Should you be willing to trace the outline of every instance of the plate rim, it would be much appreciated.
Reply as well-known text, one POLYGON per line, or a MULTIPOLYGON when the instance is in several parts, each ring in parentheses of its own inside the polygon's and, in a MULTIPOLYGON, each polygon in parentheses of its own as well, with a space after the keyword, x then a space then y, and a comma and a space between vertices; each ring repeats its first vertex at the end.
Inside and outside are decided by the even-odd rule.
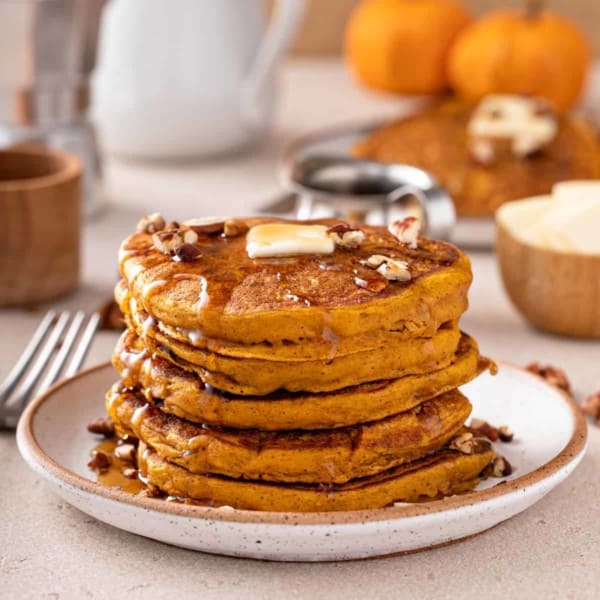
POLYGON ((522 368, 503 361, 497 361, 499 366, 522 373, 549 387, 561 397, 573 416, 573 432, 565 447, 554 457, 536 469, 509 481, 509 485, 498 485, 487 488, 428 502, 381 508, 348 511, 310 512, 287 512, 259 511, 219 507, 209 507, 163 502, 159 504, 155 498, 136 496, 118 489, 103 486, 68 469, 57 462, 46 453, 36 439, 33 429, 35 417, 39 409, 50 397, 75 381, 112 366, 109 360, 81 371, 73 376, 58 382, 30 403, 19 420, 16 437, 20 453, 31 468, 33 461, 50 478, 87 494, 149 511, 180 517, 250 524, 289 525, 344 525, 411 518, 447 512, 467 506, 482 503, 517 492, 546 480, 573 462, 579 460, 585 451, 587 440, 587 422, 578 405, 572 397, 564 391, 548 384, 543 378, 522 368))

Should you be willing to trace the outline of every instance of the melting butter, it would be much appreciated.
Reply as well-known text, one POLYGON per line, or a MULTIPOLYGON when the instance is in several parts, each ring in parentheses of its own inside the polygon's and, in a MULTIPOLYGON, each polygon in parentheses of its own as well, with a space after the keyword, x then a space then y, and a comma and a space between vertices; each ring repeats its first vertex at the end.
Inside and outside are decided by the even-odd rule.
POLYGON ((333 239, 327 235, 327 227, 320 225, 304 225, 277 223, 256 225, 248 231, 246 239, 246 247, 247 253, 250 258, 280 257, 309 254, 332 254, 335 246, 333 239))
POLYGON ((475 109, 468 125, 468 133, 476 139, 505 139, 510 140, 513 154, 520 157, 525 156, 541 148, 553 140, 558 130, 558 125, 556 117, 551 110, 541 110, 544 106, 539 99, 507 94, 495 94, 485 97, 475 109))

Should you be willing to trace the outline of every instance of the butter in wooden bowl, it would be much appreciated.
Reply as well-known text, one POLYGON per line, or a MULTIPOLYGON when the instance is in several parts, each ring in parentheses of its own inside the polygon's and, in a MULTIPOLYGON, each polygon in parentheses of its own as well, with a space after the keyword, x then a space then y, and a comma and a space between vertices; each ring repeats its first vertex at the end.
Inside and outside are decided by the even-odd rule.
POLYGON ((504 285, 513 303, 528 321, 538 328, 552 333, 583 338, 600 338, 600 181, 568 181, 554 185, 551 195, 518 200, 504 205, 496 211, 497 233, 497 254, 504 285))

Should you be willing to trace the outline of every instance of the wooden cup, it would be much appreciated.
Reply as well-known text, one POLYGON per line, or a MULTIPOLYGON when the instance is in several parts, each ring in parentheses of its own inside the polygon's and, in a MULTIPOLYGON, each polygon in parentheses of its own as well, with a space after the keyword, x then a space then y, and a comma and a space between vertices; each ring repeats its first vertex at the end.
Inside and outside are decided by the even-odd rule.
POLYGON ((80 183, 82 169, 79 160, 74 156, 41 147, 17 147, 0 152, 0 305, 24 305, 50 300, 72 291, 77 284, 79 268, 80 213, 81 190, 80 183))

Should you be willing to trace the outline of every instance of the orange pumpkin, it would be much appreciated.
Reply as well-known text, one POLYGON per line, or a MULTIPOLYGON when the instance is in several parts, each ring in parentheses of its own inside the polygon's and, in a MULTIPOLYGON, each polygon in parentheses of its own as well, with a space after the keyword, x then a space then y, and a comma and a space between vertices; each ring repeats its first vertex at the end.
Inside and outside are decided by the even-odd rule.
POLYGON ((584 33, 573 23, 563 16, 548 10, 541 10, 536 7, 528 10, 501 10, 488 14, 464 30, 458 37, 450 53, 448 65, 450 83, 458 94, 468 101, 475 101, 490 93, 508 93, 533 95, 545 97, 561 112, 569 108, 578 100, 583 88, 591 57, 590 44, 584 33))
POLYGON ((360 81, 373 88, 399 93, 433 93, 447 88, 446 62, 449 49, 456 36, 470 22, 470 17, 461 4, 452 0, 364 0, 355 8, 347 24, 345 36, 345 55, 350 66, 360 81))

